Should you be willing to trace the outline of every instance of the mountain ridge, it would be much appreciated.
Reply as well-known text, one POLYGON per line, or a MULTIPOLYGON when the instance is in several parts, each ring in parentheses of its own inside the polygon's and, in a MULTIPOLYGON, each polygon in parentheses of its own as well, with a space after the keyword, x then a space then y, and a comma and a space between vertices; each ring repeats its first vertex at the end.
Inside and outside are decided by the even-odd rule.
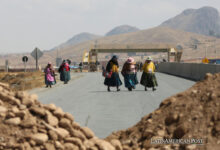
POLYGON ((111 36, 121 34, 133 32, 135 32, 141 30, 136 27, 128 25, 121 25, 116 27, 115 27, 104 35, 107 36, 111 36))
POLYGON ((175 29, 183 30, 188 32, 192 32, 205 35, 212 36, 220 37, 220 16, 218 10, 215 8, 207 6, 196 9, 187 9, 185 10, 181 13, 172 18, 169 19, 165 21, 160 25, 159 26, 169 27, 175 29))

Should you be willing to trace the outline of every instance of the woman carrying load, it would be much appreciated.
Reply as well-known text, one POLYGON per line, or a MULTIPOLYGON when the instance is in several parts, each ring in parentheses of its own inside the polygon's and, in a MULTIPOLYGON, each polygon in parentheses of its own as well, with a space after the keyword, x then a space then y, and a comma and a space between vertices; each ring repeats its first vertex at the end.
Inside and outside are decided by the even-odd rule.
POLYGON ((104 84, 108 87, 107 89, 110 93, 110 87, 116 87, 118 92, 119 90, 120 92, 119 86, 123 85, 122 84, 122 83, 119 76, 119 67, 118 63, 117 56, 113 56, 111 60, 108 63, 106 67, 106 71, 104 84))
POLYGON ((138 85, 137 74, 137 70, 134 59, 131 57, 130 56, 124 64, 123 67, 122 72, 121 72, 124 78, 125 85, 126 89, 127 87, 129 91, 132 91, 132 89, 135 89, 136 85, 137 83, 138 85))
POLYGON ((53 68, 51 63, 49 61, 48 64, 44 70, 45 76, 45 83, 47 88, 49 86, 51 88, 53 84, 54 86, 55 82, 55 72, 53 68))
POLYGON ((60 76, 60 80, 65 82, 63 83, 66 84, 67 84, 70 79, 70 68, 68 63, 65 59, 59 69, 60 76))
POLYGON ((145 64, 144 64, 142 69, 143 71, 142 78, 141 76, 141 81, 140 83, 145 87, 145 91, 147 91, 147 87, 152 88, 153 92, 154 91, 157 89, 154 87, 158 86, 155 74, 155 66, 153 62, 152 63, 152 59, 149 55, 149 57, 147 57, 145 64))

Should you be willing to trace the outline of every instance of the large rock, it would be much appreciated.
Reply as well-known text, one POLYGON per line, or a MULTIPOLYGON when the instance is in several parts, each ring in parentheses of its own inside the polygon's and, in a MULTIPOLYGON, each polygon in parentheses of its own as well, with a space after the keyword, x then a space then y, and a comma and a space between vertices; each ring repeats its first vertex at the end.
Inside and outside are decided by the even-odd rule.
POLYGON ((14 117, 16 118, 12 118, 5 120, 6 125, 7 124, 14 125, 19 125, 21 123, 21 119, 18 117, 14 117))
POLYGON ((49 130, 48 132, 50 139, 54 140, 54 141, 58 140, 58 136, 56 132, 52 130, 49 130))
POLYGON ((47 134, 39 133, 32 135, 31 138, 33 140, 37 143, 40 144, 42 144, 48 141, 48 137, 47 134))
POLYGON ((19 100, 23 100, 23 99, 28 97, 30 95, 26 92, 22 91, 18 91, 17 93, 16 91, 15 97, 21 99, 19 100))
POLYGON ((55 145, 56 149, 64 150, 64 146, 58 141, 55 141, 55 145))
POLYGON ((119 140, 114 139, 109 142, 114 146, 116 150, 123 150, 121 143, 119 140))
POLYGON ((72 122, 74 121, 74 117, 69 113, 65 113, 64 116, 64 117, 68 119, 72 122))
POLYGON ((54 115, 60 119, 65 115, 63 114, 65 114, 61 108, 57 108, 53 113, 54 115))
POLYGON ((82 146, 82 142, 79 138, 69 137, 70 138, 66 138, 65 141, 67 143, 73 143, 73 144, 78 146, 80 149, 82 146))
POLYGON ((62 138, 66 138, 65 137, 69 136, 69 132, 66 130, 62 128, 58 128, 54 130, 56 131, 55 132, 62 138))
POLYGON ((25 97, 27 98, 22 99, 22 104, 28 107, 32 106, 33 104, 34 106, 35 101, 34 100, 29 98, 30 97, 25 97))
POLYGON ((52 126, 57 126, 59 121, 57 118, 58 117, 53 116, 50 112, 46 112, 46 119, 47 123, 51 125, 52 126))
POLYGON ((53 145, 55 144, 50 143, 46 143, 45 145, 45 149, 48 150, 56 150, 55 146, 53 145))
POLYGON ((19 106, 21 104, 20 100, 12 96, 7 96, 6 99, 10 104, 19 106))
POLYGON ((85 140, 83 143, 84 146, 88 149, 94 146, 95 143, 91 140, 85 140))
POLYGON ((65 143, 64 146, 65 150, 79 150, 79 147, 71 143, 65 143))
POLYGON ((0 106, 0 113, 4 113, 7 112, 7 108, 3 106, 0 106))
POLYGON ((22 121, 20 125, 25 128, 29 128, 34 126, 34 124, 35 126, 37 122, 36 118, 29 114, 29 115, 26 116, 22 121))
POLYGON ((15 112, 15 116, 18 117, 23 118, 21 119, 25 118, 26 114, 27 116, 27 111, 17 111, 19 112, 15 112))
POLYGON ((70 134, 71 132, 71 136, 81 139, 82 141, 86 140, 86 137, 81 131, 77 130, 71 130, 70 134))
POLYGON ((46 113, 45 109, 38 107, 34 106, 36 107, 31 107, 30 110, 32 113, 38 115, 42 117, 46 115, 46 113))
POLYGON ((66 118, 62 118, 59 123, 59 125, 60 127, 69 129, 73 126, 71 126, 71 121, 70 120, 66 118))
POLYGON ((82 129, 81 127, 81 130, 87 138, 88 139, 90 139, 94 137, 95 135, 93 131, 87 127, 83 127, 82 129))
POLYGON ((45 107, 44 108, 50 111, 54 111, 58 108, 53 104, 47 104, 43 106, 45 107))
POLYGON ((115 150, 115 149, 110 143, 103 140, 101 140, 97 139, 96 142, 97 147, 101 150, 115 150))

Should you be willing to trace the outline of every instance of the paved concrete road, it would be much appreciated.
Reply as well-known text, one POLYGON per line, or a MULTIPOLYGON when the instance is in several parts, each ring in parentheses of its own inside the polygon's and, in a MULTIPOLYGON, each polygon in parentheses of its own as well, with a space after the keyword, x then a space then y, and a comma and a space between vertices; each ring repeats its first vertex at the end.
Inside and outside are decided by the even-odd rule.
MULTIPOLYGON (((184 79, 159 73, 156 74, 158 81, 159 86, 155 92, 150 89, 148 92, 144 91, 144 86, 138 85, 135 91, 129 92, 122 84, 120 92, 116 92, 116 88, 112 88, 112 92, 107 92, 107 88, 103 84, 104 79, 101 75, 101 73, 81 73, 77 76, 84 76, 74 80, 69 83, 70 84, 64 85, 62 84, 51 89, 42 90, 35 90, 39 96, 39 100, 43 103, 54 103, 58 106, 62 108, 65 112, 69 112, 75 117, 75 121, 79 122, 83 126, 88 125, 88 127, 92 129, 98 137, 104 138, 114 131, 128 128, 136 124, 142 117, 158 108, 160 102, 166 98, 179 92, 183 91, 192 86, 194 82, 184 79)), ((141 73, 138 74, 140 80, 141 73)), ((121 77, 121 78, 123 82, 123 78, 121 77)))

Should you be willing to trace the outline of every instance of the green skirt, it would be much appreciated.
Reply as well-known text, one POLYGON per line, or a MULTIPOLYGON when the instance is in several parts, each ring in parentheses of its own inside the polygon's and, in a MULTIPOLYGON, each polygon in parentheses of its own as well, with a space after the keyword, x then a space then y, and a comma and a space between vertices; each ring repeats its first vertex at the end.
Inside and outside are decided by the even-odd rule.
POLYGON ((66 70, 60 72, 60 80, 66 82, 67 82, 71 79, 70 72, 71 71, 64 71, 66 70))
POLYGON ((140 84, 146 87, 154 87, 158 86, 158 85, 155 74, 153 73, 147 73, 143 72, 143 75, 142 73, 140 84))

